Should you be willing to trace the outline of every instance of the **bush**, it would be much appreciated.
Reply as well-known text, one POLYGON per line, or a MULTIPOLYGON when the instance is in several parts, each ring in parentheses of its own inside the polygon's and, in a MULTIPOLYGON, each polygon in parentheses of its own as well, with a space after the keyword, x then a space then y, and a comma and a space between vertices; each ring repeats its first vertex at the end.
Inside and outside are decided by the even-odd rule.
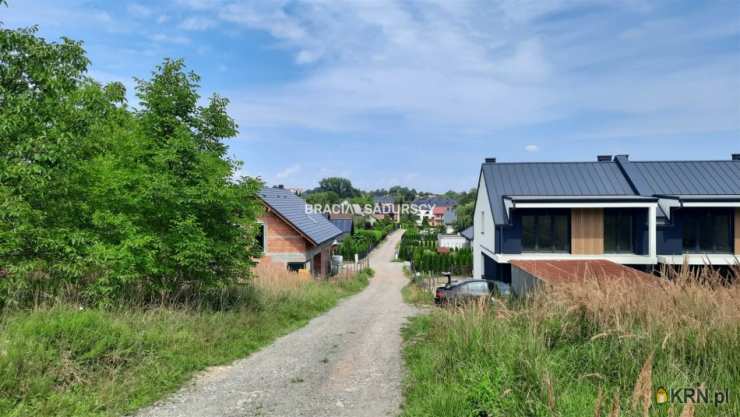
POLYGON ((377 222, 374 228, 370 229, 357 229, 354 234, 345 238, 342 242, 338 249, 338 253, 342 255, 346 259, 354 259, 354 255, 358 254, 360 258, 363 258, 395 228, 393 223, 377 222))
POLYGON ((407 230, 402 237, 399 249, 399 258, 411 262, 412 268, 416 271, 426 273, 437 274, 443 272, 450 272, 456 275, 470 275, 472 272, 472 250, 468 248, 458 249, 453 249, 446 253, 437 253, 437 245, 436 234, 432 233, 424 233, 414 230, 407 230))

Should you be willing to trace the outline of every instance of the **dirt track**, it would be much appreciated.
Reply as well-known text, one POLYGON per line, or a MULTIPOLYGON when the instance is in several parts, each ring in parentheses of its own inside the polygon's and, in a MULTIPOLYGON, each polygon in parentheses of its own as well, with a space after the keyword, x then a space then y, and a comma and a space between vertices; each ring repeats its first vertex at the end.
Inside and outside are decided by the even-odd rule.
POLYGON ((313 320, 305 327, 281 338, 266 348, 228 366, 211 369, 200 376, 190 385, 163 402, 140 412, 139 417, 163 417, 301 416, 310 417, 365 416, 370 417, 393 416, 398 414, 401 401, 402 362, 400 329, 409 315, 414 314, 414 309, 402 302, 401 291, 406 282, 402 272, 402 264, 391 262, 401 234, 396 232, 371 254, 370 263, 377 273, 363 292, 342 301, 336 308, 313 320))

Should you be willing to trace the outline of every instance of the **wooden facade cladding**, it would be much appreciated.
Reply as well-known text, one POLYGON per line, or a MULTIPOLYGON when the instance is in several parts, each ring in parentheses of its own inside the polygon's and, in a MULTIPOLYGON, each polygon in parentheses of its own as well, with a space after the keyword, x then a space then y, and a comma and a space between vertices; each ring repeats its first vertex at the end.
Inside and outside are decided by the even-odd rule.
POLYGON ((734 252, 736 255, 740 255, 740 208, 735 208, 734 231, 734 252))
POLYGON ((582 209, 571 209, 571 253, 577 255, 598 255, 604 253, 604 214, 603 209, 597 208, 586 208, 582 209))

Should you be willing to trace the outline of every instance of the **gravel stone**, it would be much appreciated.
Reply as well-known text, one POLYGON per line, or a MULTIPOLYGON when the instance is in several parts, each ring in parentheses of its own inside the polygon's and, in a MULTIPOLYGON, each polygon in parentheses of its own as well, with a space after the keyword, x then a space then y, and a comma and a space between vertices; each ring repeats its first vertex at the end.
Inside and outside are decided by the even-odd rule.
POLYGON ((400 331, 407 318, 418 311, 402 301, 401 290, 407 281, 402 272, 402 262, 392 262, 402 231, 395 231, 370 256, 370 264, 376 273, 365 290, 340 302, 334 309, 314 319, 304 327, 277 340, 271 345, 229 365, 211 368, 200 374, 187 386, 169 398, 139 412, 138 417, 244 417, 248 416, 313 417, 371 417, 394 416, 400 412, 403 370, 400 331))

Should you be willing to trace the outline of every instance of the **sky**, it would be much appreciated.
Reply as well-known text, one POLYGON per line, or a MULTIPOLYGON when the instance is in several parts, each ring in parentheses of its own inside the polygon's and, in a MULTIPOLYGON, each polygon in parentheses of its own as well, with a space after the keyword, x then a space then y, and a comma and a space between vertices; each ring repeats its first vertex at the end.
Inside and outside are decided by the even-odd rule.
POLYGON ((312 189, 323 176, 345 176, 362 189, 386 188, 398 184, 428 191, 466 190, 476 186, 481 162, 488 156, 503 161, 595 160, 597 154, 629 154, 635 160, 692 159, 725 159, 740 151, 740 1, 545 0, 429 1, 402 2, 379 0, 331 1, 150 0, 137 2, 85 0, 8 0, 9 7, 0 7, 0 20, 9 28, 38 25, 41 36, 54 41, 63 36, 82 41, 92 62, 88 74, 101 82, 121 81, 129 90, 129 105, 136 106, 133 77, 146 78, 165 57, 183 58, 190 69, 200 74, 203 100, 215 92, 231 100, 229 111, 239 125, 239 136, 228 141, 231 156, 244 162, 243 175, 259 176, 268 183, 312 189))

